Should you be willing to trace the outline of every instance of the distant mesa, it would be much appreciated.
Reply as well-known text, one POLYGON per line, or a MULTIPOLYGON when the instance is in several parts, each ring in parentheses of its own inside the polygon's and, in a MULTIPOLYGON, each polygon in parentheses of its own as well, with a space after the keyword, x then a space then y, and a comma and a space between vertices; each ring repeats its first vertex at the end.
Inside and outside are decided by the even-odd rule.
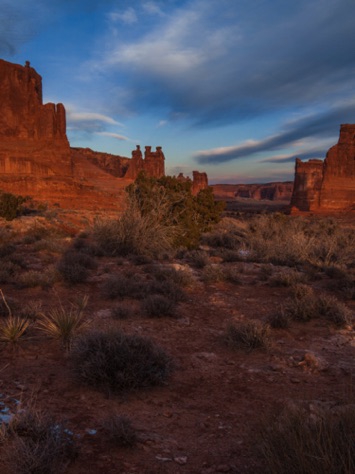
POLYGON ((344 124, 340 126, 340 134, 338 143, 334 146, 330 148, 324 161, 315 159, 304 162, 296 158, 294 188, 291 200, 291 212, 304 211, 320 212, 325 211, 352 210, 355 206, 355 124, 344 124))
POLYGON ((42 78, 31 66, 28 60, 24 66, 11 63, 0 59, 0 188, 5 191, 31 196, 39 200, 44 200, 51 204, 58 203, 61 207, 79 209, 121 209, 123 202, 124 188, 138 176, 139 172, 143 171, 149 176, 158 178, 165 175, 165 158, 161 147, 157 146, 154 152, 150 146, 145 146, 144 157, 138 145, 130 158, 106 153, 96 152, 88 148, 71 148, 66 133, 66 112, 63 104, 43 103, 42 90, 42 78))
POLYGON ((237 184, 218 184, 212 186, 215 197, 219 199, 229 200, 240 199, 250 199, 258 201, 281 201, 285 202, 285 205, 289 203, 292 195, 293 187, 293 182, 272 182, 271 183, 237 184))

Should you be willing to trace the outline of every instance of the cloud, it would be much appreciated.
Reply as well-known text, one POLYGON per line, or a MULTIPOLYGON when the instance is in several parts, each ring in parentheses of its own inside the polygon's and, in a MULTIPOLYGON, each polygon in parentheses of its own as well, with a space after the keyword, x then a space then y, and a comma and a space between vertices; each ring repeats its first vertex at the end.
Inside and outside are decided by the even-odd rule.
POLYGON ((90 133, 98 133, 105 132, 105 127, 114 125, 116 126, 123 127, 123 124, 119 122, 108 116, 99 113, 87 112, 78 112, 69 107, 67 110, 67 115, 68 129, 72 131, 80 131, 90 133))
POLYGON ((266 0, 258 3, 226 0, 192 0, 181 7, 173 9, 164 19, 157 18, 155 26, 127 41, 113 41, 104 55, 103 67, 123 72, 130 81, 133 101, 131 106, 141 110, 145 107, 167 107, 170 111, 188 114, 198 127, 211 123, 226 123, 256 117, 280 110, 288 111, 293 107, 300 109, 322 102, 330 103, 345 94, 353 93, 353 79, 355 71, 355 30, 353 22, 355 15, 355 3, 342 0, 331 2, 320 0, 301 0, 292 3, 281 0, 266 0))
POLYGON ((115 12, 111 12, 109 15, 110 20, 114 22, 115 22, 119 21, 129 25, 136 23, 137 23, 138 19, 135 10, 131 7, 122 12, 123 13, 115 12))
POLYGON ((112 138, 114 138, 121 141, 127 141, 130 139, 127 137, 116 133, 110 132, 94 132, 98 135, 105 136, 112 138))
POLYGON ((142 7, 144 11, 145 12, 152 15, 165 16, 165 15, 162 10, 157 3, 152 1, 144 2, 142 7))
POLYGON ((0 0, 0 22, 1 26, 0 35, 0 54, 4 56, 9 56, 14 55, 19 47, 34 37, 38 28, 42 26, 48 10, 43 1, 39 1, 36 7, 37 14, 33 16, 33 2, 26 0, 0 0))
POLYGON ((340 123, 353 122, 355 115, 355 100, 344 103, 339 103, 329 110, 316 114, 310 115, 288 123, 284 127, 282 131, 276 134, 257 141, 249 141, 238 145, 195 152, 194 156, 197 162, 203 164, 216 164, 249 157, 261 152, 268 152, 296 145, 299 140, 311 137, 314 139, 317 137, 327 139, 333 135, 335 140, 340 123))

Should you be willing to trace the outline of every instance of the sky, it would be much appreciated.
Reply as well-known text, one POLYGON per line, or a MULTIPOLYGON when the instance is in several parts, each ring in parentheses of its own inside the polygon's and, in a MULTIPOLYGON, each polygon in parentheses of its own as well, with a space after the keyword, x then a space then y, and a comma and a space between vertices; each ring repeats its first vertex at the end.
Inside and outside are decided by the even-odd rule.
POLYGON ((28 60, 42 77, 44 102, 64 103, 67 113, 67 134, 71 145, 130 157, 137 144, 163 147, 168 175, 191 174, 192 170, 207 171, 210 183, 248 183, 293 180, 295 158, 324 158, 328 149, 338 141, 340 123, 355 123, 355 0, 28 0, 0 0, 0 58, 22 65, 28 60))

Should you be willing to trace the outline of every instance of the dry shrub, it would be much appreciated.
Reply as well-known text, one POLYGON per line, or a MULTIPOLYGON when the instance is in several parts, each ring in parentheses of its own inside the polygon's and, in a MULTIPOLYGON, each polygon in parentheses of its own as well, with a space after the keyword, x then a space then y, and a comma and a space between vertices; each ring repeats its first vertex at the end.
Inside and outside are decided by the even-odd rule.
POLYGON ((97 268, 97 264, 96 260, 92 257, 83 253, 74 250, 70 250, 66 252, 58 263, 57 268, 62 277, 67 284, 74 284, 81 283, 85 282, 89 275, 89 270, 93 270, 97 268))
POLYGON ((123 447, 132 447, 136 444, 137 440, 137 436, 136 431, 133 426, 131 420, 127 416, 114 413, 110 413, 107 417, 102 420, 102 425, 104 432, 111 443, 116 446, 123 447))
POLYGON ((113 319, 124 320, 122 319, 127 319, 132 316, 134 312, 131 306, 124 303, 122 303, 115 306, 111 309, 111 315, 113 319))
POLYGON ((305 322, 315 318, 323 318, 333 323, 337 326, 342 327, 353 324, 353 315, 350 309, 343 303, 333 296, 325 295, 316 295, 313 290, 313 289, 306 285, 298 284, 291 287, 292 295, 285 307, 285 311, 292 319, 305 322))
POLYGON ((201 276, 202 281, 209 283, 217 282, 226 280, 226 275, 223 266, 218 264, 210 264, 206 266, 205 266, 202 271, 201 276))
POLYGON ((209 257, 207 253, 205 251, 201 250, 192 250, 185 254, 185 257, 191 266, 195 268, 200 269, 204 268, 209 262, 209 257))
POLYGON ((248 322, 230 323, 227 327, 224 336, 224 340, 229 347, 235 349, 241 349, 249 351, 256 349, 267 349, 270 344, 270 329, 268 324, 262 323, 259 321, 246 321, 248 322))
POLYGON ((71 352, 72 365, 74 374, 79 381, 89 386, 109 392, 118 393, 164 384, 172 371, 172 361, 165 351, 146 338, 126 334, 114 329, 105 331, 95 331, 81 335, 74 343, 71 352))
POLYGON ((276 213, 271 215, 261 215, 251 220, 244 243, 252 254, 251 258, 259 261, 291 266, 308 263, 321 268, 329 267, 335 264, 349 266, 355 263, 355 233, 350 229, 343 228, 337 225, 331 220, 313 220, 286 216, 276 213))
POLYGON ((149 292, 149 282, 146 282, 140 275, 136 274, 125 275, 124 273, 119 273, 115 274, 112 274, 102 283, 101 288, 101 292, 104 297, 110 299, 123 298, 127 297, 141 299, 145 297, 149 292))
POLYGON ((158 204, 156 208, 147 214, 143 215, 134 199, 128 199, 127 209, 125 210, 120 219, 112 220, 97 220, 94 225, 93 233, 94 237, 105 254, 111 256, 123 256, 131 254, 156 258, 160 258, 163 254, 171 251, 176 232, 175 226, 164 225, 161 219, 161 211, 158 204))
POLYGON ((154 295, 150 295, 145 298, 142 302, 142 308, 145 314, 150 317, 155 317, 174 316, 176 312, 176 308, 177 302, 173 299, 160 294, 156 294, 154 295))
POLYGON ((303 273, 294 271, 285 271, 287 272, 283 272, 276 274, 269 279, 269 283, 271 286, 278 287, 289 287, 294 285, 298 283, 305 283, 307 280, 307 275, 303 273))
POLYGON ((354 441, 355 425, 355 405, 349 405, 336 412, 323 410, 316 414, 310 415, 306 410, 296 407, 288 407, 274 421, 266 423, 262 431, 262 437, 261 450, 269 472, 275 474, 302 474, 351 474, 355 472, 355 445, 354 441))
POLYGON ((19 275, 16 280, 16 284, 21 288, 28 288, 41 287, 45 289, 47 288, 51 288, 58 279, 58 272, 54 266, 48 266, 47 268, 41 271, 34 270, 30 270, 19 275))
POLYGON ((281 311, 274 314, 269 317, 268 322, 271 328, 278 329, 286 329, 290 327, 291 317, 288 313, 283 310, 281 310, 281 311))
POLYGON ((76 457, 77 453, 73 438, 69 431, 65 429, 63 425, 55 421, 51 416, 44 412, 30 408, 22 410, 13 417, 5 431, 3 442, 3 446, 5 462, 11 473, 16 474, 58 474, 62 472, 68 464, 71 461, 76 457))

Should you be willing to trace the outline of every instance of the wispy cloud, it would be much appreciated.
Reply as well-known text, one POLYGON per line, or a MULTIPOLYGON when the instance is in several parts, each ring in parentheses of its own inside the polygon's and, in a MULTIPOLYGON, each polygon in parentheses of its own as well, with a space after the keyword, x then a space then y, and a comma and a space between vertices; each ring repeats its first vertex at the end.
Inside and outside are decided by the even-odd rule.
POLYGON ((112 138, 114 138, 121 141, 127 141, 130 139, 127 137, 116 133, 110 132, 94 132, 98 135, 105 136, 112 138))
POLYGON ((132 7, 131 7, 122 12, 116 12, 118 11, 110 12, 109 17, 112 22, 119 22, 117 21, 130 25, 136 23, 137 23, 138 20, 136 12, 132 7))
POLYGON ((157 15, 163 17, 165 16, 164 12, 162 10, 159 5, 155 2, 151 1, 146 1, 148 2, 144 2, 142 6, 144 12, 153 15, 157 15))
POLYGON ((193 155, 198 163, 209 164, 215 164, 249 157, 261 152, 268 152, 287 147, 291 147, 298 144, 299 140, 311 137, 322 137, 328 141, 330 134, 335 139, 340 123, 353 122, 355 115, 355 101, 348 101, 350 102, 338 104, 328 111, 304 117, 286 124, 281 132, 257 141, 251 141, 233 146, 200 151, 197 152, 193 155))

